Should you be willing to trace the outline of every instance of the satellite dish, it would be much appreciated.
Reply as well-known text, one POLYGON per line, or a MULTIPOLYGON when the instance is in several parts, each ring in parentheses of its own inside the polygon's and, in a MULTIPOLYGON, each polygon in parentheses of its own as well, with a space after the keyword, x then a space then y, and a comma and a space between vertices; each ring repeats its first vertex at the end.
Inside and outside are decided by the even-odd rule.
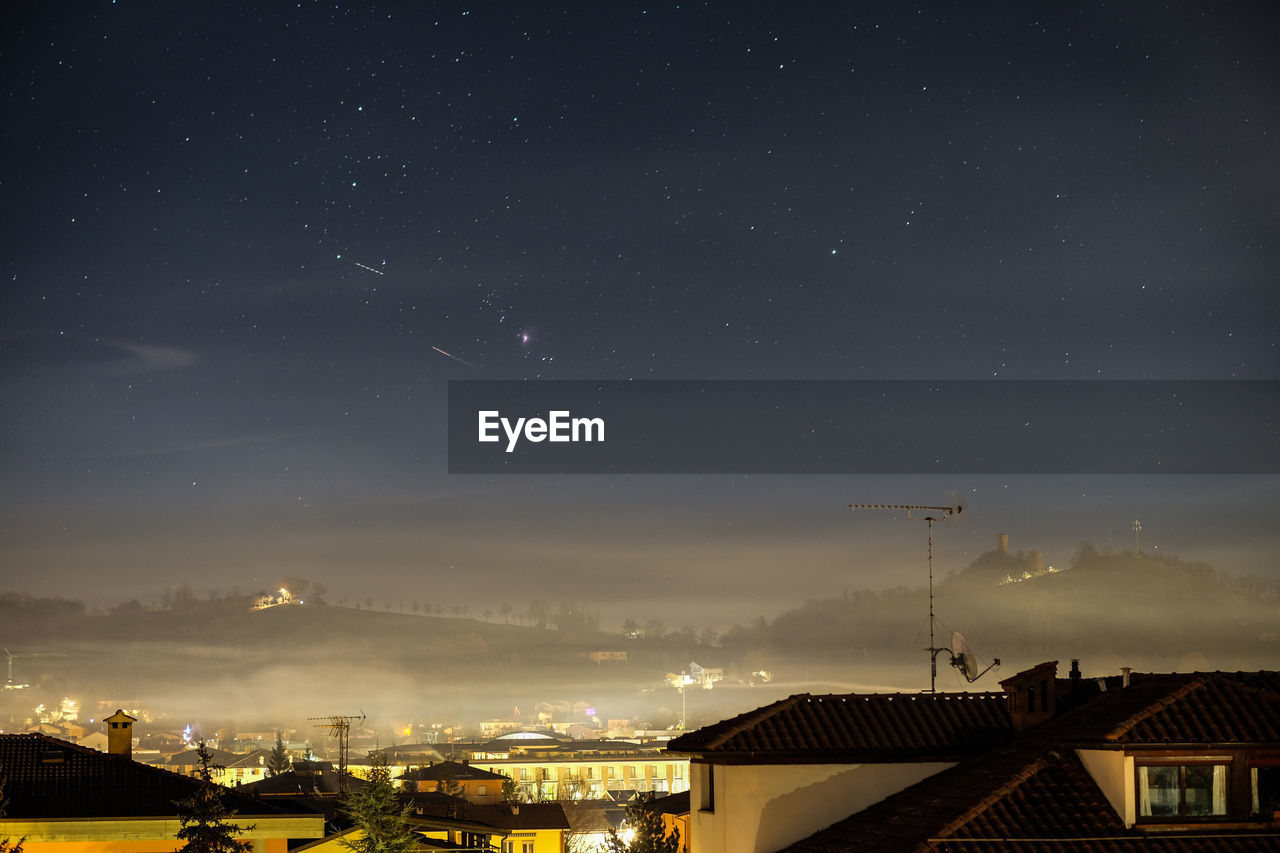
POLYGON ((961 671, 967 682, 972 683, 992 669, 1000 664, 1000 660, 996 658, 993 663, 984 669, 980 669, 979 658, 963 634, 957 631, 953 633, 952 646, 950 652, 952 665, 961 671))
POLYGON ((976 679, 978 672, 976 656, 963 634, 957 631, 953 633, 952 646, 952 652, 953 664, 962 672, 966 679, 971 682, 976 679))

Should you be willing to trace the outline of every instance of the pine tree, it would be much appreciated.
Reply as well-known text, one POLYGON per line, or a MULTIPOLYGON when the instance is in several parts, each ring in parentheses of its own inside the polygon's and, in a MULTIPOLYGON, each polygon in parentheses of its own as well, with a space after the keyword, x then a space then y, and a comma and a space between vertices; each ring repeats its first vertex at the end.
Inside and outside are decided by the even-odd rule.
POLYGON ((623 825, 631 836, 630 841, 624 841, 618 832, 611 830, 607 842, 607 850, 611 853, 680 853, 680 831, 674 828, 668 836, 661 814, 649 807, 649 800, 637 798, 626 806, 626 814, 623 825))
MULTIPOLYGON (((18 841, 16 845, 12 845, 9 838, 0 838, 0 853, 21 853, 26 838, 25 836, 18 841)), ((4 794, 4 789, 7 779, 2 765, 0 765, 0 818, 6 817, 6 806, 4 794)))
POLYGON ((408 804, 400 805, 385 754, 375 753, 370 756, 371 767, 366 785, 360 790, 345 794, 341 810, 362 832, 362 836, 353 840, 343 838, 340 843, 345 847, 358 853, 406 853, 417 848, 417 836, 409 826, 406 818, 411 808, 408 804))
POLYGON ((254 828, 241 827, 228 821, 235 813, 228 810, 222 801, 222 787, 213 782, 210 768, 211 754, 204 741, 199 740, 197 750, 199 765, 196 790, 191 796, 177 802, 182 825, 176 835, 177 839, 186 842, 180 849, 181 853, 243 853, 244 845, 236 839, 236 835, 254 828))
POLYGON ((291 760, 283 741, 281 732, 277 732, 276 742, 266 764, 269 775, 273 776, 288 772, 291 768, 291 760))

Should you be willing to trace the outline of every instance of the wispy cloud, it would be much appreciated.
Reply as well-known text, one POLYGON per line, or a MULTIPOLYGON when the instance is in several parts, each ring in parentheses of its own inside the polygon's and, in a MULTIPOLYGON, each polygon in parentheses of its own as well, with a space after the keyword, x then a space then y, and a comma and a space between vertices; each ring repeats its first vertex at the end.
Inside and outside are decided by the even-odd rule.
POLYGON ((134 375, 180 369, 194 363, 197 357, 194 351, 176 347, 139 343, 115 339, 101 338, 98 342, 127 355, 122 357, 99 363, 87 369, 91 372, 100 375, 134 375))

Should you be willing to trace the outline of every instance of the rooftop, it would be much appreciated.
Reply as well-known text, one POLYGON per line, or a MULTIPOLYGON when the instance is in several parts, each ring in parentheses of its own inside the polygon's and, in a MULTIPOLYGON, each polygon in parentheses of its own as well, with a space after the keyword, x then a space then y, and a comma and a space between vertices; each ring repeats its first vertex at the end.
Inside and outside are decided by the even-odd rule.
POLYGON ((1075 707, 1032 729, 1015 742, 974 757, 903 790, 784 849, 789 853, 888 853, 892 851, 1022 851, 1093 850, 1101 853, 1137 851, 1198 851, 1218 853, 1280 849, 1280 826, 1257 824, 1210 824, 1127 828, 1077 756, 1076 747, 1100 748, 1229 745, 1275 748, 1280 744, 1280 673, 1197 673, 1157 675, 1134 674, 1126 687, 1120 678, 1094 680, 1075 707))
POLYGON ((712 755, 719 761, 730 761, 736 753, 759 763, 769 756, 780 761, 826 761, 831 759, 875 761, 934 760, 982 753, 1011 741, 1013 732, 1004 693, 939 693, 935 694, 794 695, 764 707, 678 737, 667 744, 670 752, 712 755))
POLYGON ((406 771, 400 778, 407 780, 426 781, 464 781, 468 780, 497 781, 509 780, 507 776, 489 771, 466 763, 447 760, 406 771))
MULTIPOLYGON (((7 819, 31 819, 97 817, 152 817, 177 815, 175 801, 189 797, 200 783, 194 779, 134 761, 124 756, 104 753, 44 735, 28 733, 0 735, 0 763, 7 778, 3 794, 7 819)), ((289 813, 289 809, 263 803, 228 790, 223 794, 228 808, 247 814, 289 813)))

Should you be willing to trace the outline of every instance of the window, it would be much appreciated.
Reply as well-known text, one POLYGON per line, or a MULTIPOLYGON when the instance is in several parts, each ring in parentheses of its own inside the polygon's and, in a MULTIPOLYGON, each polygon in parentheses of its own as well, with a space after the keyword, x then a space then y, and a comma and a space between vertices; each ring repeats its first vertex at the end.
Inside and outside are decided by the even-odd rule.
POLYGON ((479 784, 477 787, 477 796, 484 797, 488 795, 488 786, 485 784, 479 784))
POLYGON ((708 764, 693 764, 694 775, 699 792, 699 809, 708 812, 715 812, 715 793, 714 788, 715 782, 714 765, 708 764))
POLYGON ((1254 766, 1250 768, 1252 795, 1251 813, 1255 815, 1269 816, 1280 812, 1280 765, 1276 766, 1254 766))
POLYGON ((534 841, 522 839, 505 839, 502 845, 502 853, 534 853, 535 846, 534 841))
POLYGON ((1139 815, 1143 817, 1202 817, 1225 816, 1227 812, 1226 782, 1228 766, 1224 764, 1206 764, 1180 764, 1138 765, 1137 772, 1139 815))

